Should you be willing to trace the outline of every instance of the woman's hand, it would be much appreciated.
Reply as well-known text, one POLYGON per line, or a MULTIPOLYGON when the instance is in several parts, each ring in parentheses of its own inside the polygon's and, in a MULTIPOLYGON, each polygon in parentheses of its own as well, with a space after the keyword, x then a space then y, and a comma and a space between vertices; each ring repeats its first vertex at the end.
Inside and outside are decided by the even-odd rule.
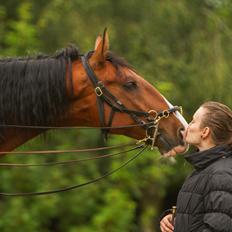
POLYGON ((160 228, 162 232, 172 232, 174 231, 174 227, 172 223, 172 216, 173 218, 172 214, 169 214, 165 216, 160 222, 160 228))

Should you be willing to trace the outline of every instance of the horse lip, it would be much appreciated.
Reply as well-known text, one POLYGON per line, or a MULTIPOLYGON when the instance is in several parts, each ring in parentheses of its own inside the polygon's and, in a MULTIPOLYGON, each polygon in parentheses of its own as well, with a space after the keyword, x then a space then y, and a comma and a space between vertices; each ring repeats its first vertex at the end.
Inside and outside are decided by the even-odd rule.
POLYGON ((167 139, 166 140, 164 136, 161 135, 163 134, 159 134, 157 137, 157 139, 159 139, 162 143, 164 146, 164 150, 159 148, 159 150, 162 155, 168 151, 170 151, 172 148, 171 144, 169 143, 167 139))
POLYGON ((159 134, 157 138, 158 139, 161 141, 164 146, 164 149, 160 148, 159 149, 160 153, 165 156, 165 154, 167 154, 171 152, 174 153, 174 151, 177 155, 177 153, 181 154, 182 153, 186 153, 188 151, 189 147, 189 146, 185 141, 181 142, 182 143, 173 147, 169 142, 164 136, 161 135, 163 134, 159 134))

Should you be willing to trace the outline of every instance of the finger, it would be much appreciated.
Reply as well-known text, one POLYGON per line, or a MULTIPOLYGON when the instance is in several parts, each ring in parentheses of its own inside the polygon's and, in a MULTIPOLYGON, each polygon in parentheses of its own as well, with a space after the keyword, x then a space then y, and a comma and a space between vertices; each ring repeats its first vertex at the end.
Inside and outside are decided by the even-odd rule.
POLYGON ((163 222, 168 229, 173 230, 174 230, 174 228, 172 224, 171 223, 170 218, 165 218, 163 221, 163 222))
POLYGON ((169 157, 175 157, 177 154, 175 150, 176 149, 172 149, 170 152, 169 157))
POLYGON ((173 225, 172 225, 168 219, 167 219, 163 221, 163 223, 166 229, 167 227, 168 229, 173 231, 174 229, 173 225))
POLYGON ((164 232, 174 232, 172 231, 174 230, 169 227, 163 222, 161 222, 160 225, 161 231, 164 232))

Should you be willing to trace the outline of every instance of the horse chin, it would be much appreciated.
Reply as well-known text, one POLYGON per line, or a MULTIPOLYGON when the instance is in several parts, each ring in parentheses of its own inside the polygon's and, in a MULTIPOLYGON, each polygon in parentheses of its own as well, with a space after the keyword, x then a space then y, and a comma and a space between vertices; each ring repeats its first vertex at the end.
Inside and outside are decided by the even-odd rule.
POLYGON ((162 136, 159 136, 158 140, 157 141, 157 146, 160 153, 165 157, 173 157, 177 155, 177 154, 181 154, 187 152, 189 148, 189 146, 188 144, 183 142, 182 144, 174 145, 173 145, 166 139, 162 136))

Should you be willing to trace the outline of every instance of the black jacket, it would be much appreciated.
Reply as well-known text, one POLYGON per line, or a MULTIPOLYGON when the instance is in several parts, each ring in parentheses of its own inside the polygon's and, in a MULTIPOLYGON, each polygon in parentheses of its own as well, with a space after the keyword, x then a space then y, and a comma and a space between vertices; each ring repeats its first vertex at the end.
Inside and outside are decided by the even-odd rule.
POLYGON ((205 151, 189 154, 185 156, 186 160, 194 166, 195 170, 185 181, 178 195, 177 204, 177 209, 175 223, 175 232, 232 232, 232 147, 226 145, 222 146, 217 146, 205 151))

